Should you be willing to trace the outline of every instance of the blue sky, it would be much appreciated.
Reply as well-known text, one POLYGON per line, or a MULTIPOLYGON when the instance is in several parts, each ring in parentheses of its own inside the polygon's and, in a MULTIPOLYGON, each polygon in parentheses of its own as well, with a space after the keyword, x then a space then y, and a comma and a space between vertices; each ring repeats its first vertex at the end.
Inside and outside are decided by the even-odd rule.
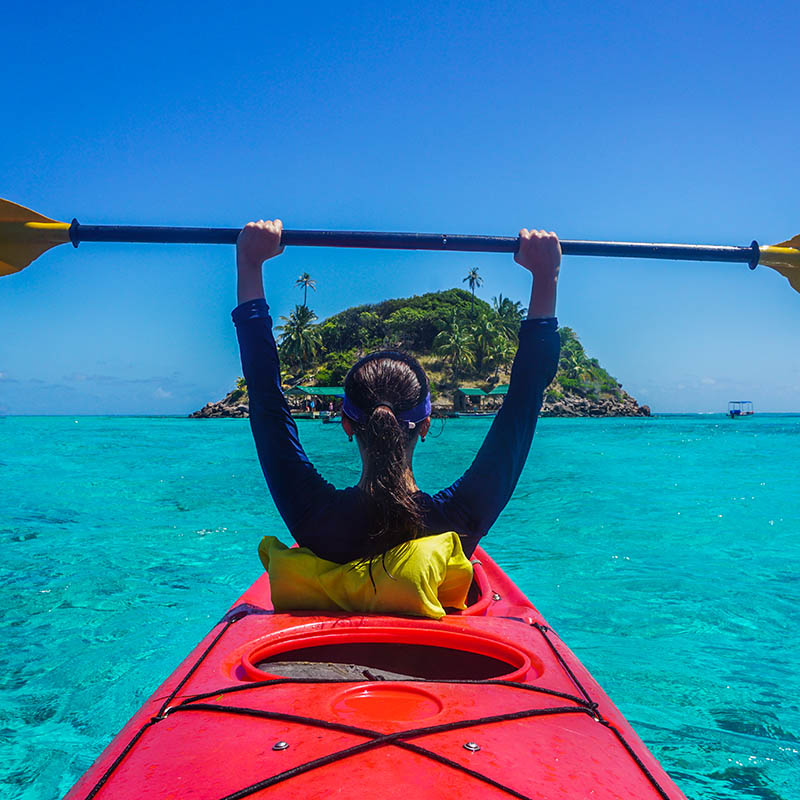
MULTIPOLYGON (((57 218, 87 223, 241 225, 252 218, 280 215, 288 227, 515 234, 521 226, 554 228, 562 237, 733 244, 778 242, 800 231, 800 121, 794 100, 800 60, 795 40, 800 14, 796 3, 454 3, 196 4, 113 6, 106 4, 13 6, 4 11, 4 100, 0 114, 0 195, 57 218)), ((23 272, 0 280, 0 413, 187 413, 226 393, 241 370, 229 313, 236 301, 231 247, 89 245, 56 248, 23 272)), ((777 273, 741 266, 566 258, 562 272, 558 317, 577 330, 587 348, 636 398, 658 411, 720 411, 730 399, 752 399, 760 411, 800 411, 800 298, 777 273)), ((485 282, 478 294, 487 299, 500 293, 527 302, 527 276, 508 256, 289 249, 266 267, 268 298, 276 317, 289 312, 302 297, 293 280, 308 270, 319 285, 308 301, 321 319, 349 305, 461 285, 468 268, 478 266, 485 282)))

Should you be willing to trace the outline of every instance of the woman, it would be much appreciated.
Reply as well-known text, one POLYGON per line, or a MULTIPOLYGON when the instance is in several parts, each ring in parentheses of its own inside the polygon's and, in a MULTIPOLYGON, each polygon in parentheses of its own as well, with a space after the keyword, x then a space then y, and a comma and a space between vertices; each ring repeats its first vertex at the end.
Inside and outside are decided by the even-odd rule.
POLYGON ((237 244, 238 306, 233 313, 250 400, 250 421, 259 459, 275 504, 295 540, 319 557, 340 564, 377 557, 399 543, 427 535, 455 531, 460 536, 464 552, 469 558, 510 498, 526 460, 545 389, 555 374, 560 349, 555 316, 556 291, 561 253, 556 234, 522 229, 516 261, 533 274, 533 286, 527 319, 521 323, 518 352, 513 365, 508 393, 471 467, 454 484, 432 496, 418 490, 412 471, 412 453, 420 440, 424 442, 430 425, 430 399, 427 376, 416 360, 405 354, 386 351, 364 357, 347 374, 341 427, 352 441, 355 437, 362 459, 362 477, 356 486, 338 490, 318 474, 299 443, 297 428, 281 390, 278 356, 262 282, 262 263, 281 253, 281 220, 250 222, 240 233, 237 244))

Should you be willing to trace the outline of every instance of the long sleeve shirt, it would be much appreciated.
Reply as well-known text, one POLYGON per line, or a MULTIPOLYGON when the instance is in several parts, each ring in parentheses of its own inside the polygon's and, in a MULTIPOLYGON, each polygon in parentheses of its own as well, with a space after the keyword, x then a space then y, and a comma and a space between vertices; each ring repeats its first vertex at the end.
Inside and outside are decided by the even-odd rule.
MULTIPOLYGON (((275 504, 294 539, 320 557, 343 564, 365 556, 368 537, 369 504, 365 492, 356 486, 338 490, 317 472, 301 446, 296 425, 281 388, 279 360, 266 300, 258 299, 242 303, 233 312, 250 402, 250 422, 260 463, 275 504)), ((465 553, 469 557, 510 499, 528 456, 545 389, 556 373, 559 355, 559 340, 556 318, 526 320, 521 323, 518 350, 512 368, 508 393, 471 466, 456 482, 433 495, 421 492, 415 496, 427 534, 454 531, 460 535, 465 553)))

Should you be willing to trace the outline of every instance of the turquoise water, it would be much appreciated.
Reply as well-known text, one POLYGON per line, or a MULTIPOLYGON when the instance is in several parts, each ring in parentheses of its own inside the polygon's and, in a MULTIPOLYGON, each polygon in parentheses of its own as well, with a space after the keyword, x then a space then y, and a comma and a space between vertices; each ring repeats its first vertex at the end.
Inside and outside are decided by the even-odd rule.
MULTIPOLYGON (((649 419, 542 420, 519 489, 484 544, 588 667, 690 798, 793 800, 800 796, 799 631, 800 571, 800 496, 798 492, 800 416, 762 416, 736 421, 719 416, 678 416, 649 419)), ((161 418, 0 418, 0 580, 3 646, 0 652, 0 797, 45 799, 63 794, 135 710, 261 571, 254 547, 265 532, 279 532, 288 540, 263 483, 246 421, 161 418)), ((449 420, 439 436, 419 445, 416 469, 421 487, 432 492, 455 479, 467 466, 491 420, 449 420)), ((300 421, 302 439, 321 471, 339 486, 354 482, 360 474, 356 451, 336 426, 300 421)))

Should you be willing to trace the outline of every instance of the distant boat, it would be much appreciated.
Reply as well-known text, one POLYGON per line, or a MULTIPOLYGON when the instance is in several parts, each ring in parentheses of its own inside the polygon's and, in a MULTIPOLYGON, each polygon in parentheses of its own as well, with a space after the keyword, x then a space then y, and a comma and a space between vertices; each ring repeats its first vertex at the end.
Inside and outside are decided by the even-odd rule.
POLYGON ((481 411, 477 412, 456 412, 452 415, 459 418, 466 417, 472 418, 481 417, 494 417, 497 415, 497 411, 481 411))
POLYGON ((728 417, 735 418, 746 416, 750 416, 754 414, 753 405, 752 401, 730 401, 728 404, 728 417))

